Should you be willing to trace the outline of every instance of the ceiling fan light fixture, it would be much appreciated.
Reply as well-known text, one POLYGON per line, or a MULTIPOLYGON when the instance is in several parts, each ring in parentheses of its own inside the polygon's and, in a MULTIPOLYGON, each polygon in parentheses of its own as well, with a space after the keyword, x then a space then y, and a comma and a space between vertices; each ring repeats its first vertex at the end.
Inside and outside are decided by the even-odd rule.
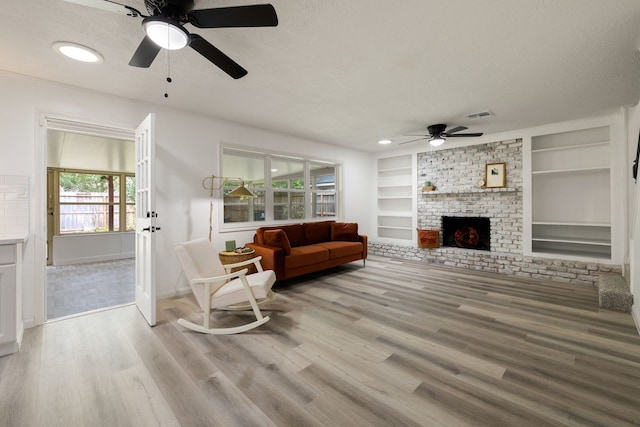
POLYGON ((441 136, 435 136, 430 139, 429 142, 432 146, 436 146, 436 147, 441 145, 445 142, 445 138, 441 136))
POLYGON ((189 43, 189 34, 187 30, 178 23, 168 18, 161 16, 151 16, 144 19, 142 23, 143 28, 147 36, 155 43, 162 48, 170 50, 178 50, 186 47, 189 43))

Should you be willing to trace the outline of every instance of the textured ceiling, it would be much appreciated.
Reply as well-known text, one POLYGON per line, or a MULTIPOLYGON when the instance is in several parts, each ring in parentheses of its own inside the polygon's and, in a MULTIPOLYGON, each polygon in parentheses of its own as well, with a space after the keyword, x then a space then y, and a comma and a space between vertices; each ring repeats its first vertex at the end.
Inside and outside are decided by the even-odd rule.
MULTIPOLYGON (((272 0, 280 21, 277 28, 199 29, 186 25, 187 30, 200 34, 248 70, 248 76, 235 81, 190 49, 172 52, 169 58, 163 50, 148 70, 126 65, 143 36, 139 19, 58 0, 2 0, 0 19, 0 69, 185 110, 320 141, 368 151, 386 150, 412 138, 404 136, 434 123, 469 126, 470 131, 494 133, 608 113, 624 105, 635 104, 640 96, 640 0, 399 0, 272 0), (78 42, 100 51, 106 60, 100 65, 79 64, 59 56, 50 46, 60 40, 78 42), (475 121, 465 118, 467 114, 489 109, 496 115, 475 121), (169 86, 169 98, 164 98, 168 63, 173 81, 169 86), (381 148, 375 142, 383 137, 395 140, 391 147, 381 148)), ((195 0, 195 9, 257 3, 243 0, 195 0)), ((123 0, 128 4, 144 12, 143 0, 123 0)))

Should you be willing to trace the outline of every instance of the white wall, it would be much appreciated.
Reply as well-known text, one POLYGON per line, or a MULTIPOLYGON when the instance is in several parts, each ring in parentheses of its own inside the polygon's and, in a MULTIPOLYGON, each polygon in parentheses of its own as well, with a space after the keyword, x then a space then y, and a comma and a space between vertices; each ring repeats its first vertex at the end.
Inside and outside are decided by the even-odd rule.
MULTIPOLYGON (((29 176, 33 185, 31 196, 31 237, 25 249, 24 286, 24 318, 29 326, 41 320, 34 293, 44 284, 45 198, 44 149, 42 145, 45 139, 39 120, 45 113, 102 125, 133 129, 152 111, 156 114, 157 207, 161 229, 157 236, 157 295, 171 295, 184 284, 173 249, 178 242, 208 234, 208 192, 201 187, 202 178, 218 172, 218 157, 220 143, 234 144, 282 153, 298 154, 307 157, 344 163, 343 211, 345 220, 359 222, 359 231, 371 235, 374 230, 375 193, 371 169, 373 163, 371 154, 315 142, 183 112, 160 105, 147 104, 126 99, 4 73, 0 75, 0 123, 3 129, 3 136, 0 140, 0 174, 29 176)), ((213 238, 218 249, 224 249, 224 240, 236 240, 239 244, 251 241, 253 234, 252 229, 219 234, 215 233, 213 238)), ((170 99, 160 101, 170 106, 170 99)))
POLYGON ((627 161, 625 165, 628 169, 627 177, 628 189, 628 211, 629 225, 628 230, 630 262, 630 282, 631 292, 634 297, 634 304, 632 308, 632 313, 638 329, 640 332, 640 182, 635 183, 631 175, 631 167, 635 159, 640 129, 640 103, 627 111, 627 138, 628 144, 627 157, 627 161))
POLYGON ((108 232, 106 233, 74 234, 53 237, 53 265, 57 266, 73 264, 104 261, 131 258, 135 256, 135 232, 112 233, 108 232))

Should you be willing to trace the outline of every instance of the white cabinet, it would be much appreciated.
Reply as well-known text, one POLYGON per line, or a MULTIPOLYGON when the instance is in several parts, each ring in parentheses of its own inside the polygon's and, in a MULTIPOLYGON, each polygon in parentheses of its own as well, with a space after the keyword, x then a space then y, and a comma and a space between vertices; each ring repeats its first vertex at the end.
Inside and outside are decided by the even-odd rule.
POLYGON ((22 312, 22 297, 21 274, 22 252, 22 243, 18 243, 4 244, 0 243, 0 356, 10 354, 18 351, 22 338, 23 329, 22 312))
POLYGON ((531 209, 532 213, 531 248, 533 254, 550 254, 609 260, 612 255, 612 243, 611 220, 612 204, 610 126, 600 126, 591 128, 532 136, 531 141, 531 209))
POLYGON ((413 218, 414 206, 414 186, 413 161, 412 154, 378 159, 377 164, 377 193, 378 211, 377 215, 378 223, 378 237, 405 240, 413 240, 414 222, 413 218))

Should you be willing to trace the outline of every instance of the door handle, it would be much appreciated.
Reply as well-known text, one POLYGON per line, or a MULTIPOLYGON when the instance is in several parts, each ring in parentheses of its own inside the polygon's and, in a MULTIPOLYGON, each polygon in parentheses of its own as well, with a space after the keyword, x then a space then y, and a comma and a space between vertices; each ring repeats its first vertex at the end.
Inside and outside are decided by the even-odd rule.
POLYGON ((150 227, 146 227, 141 230, 144 231, 149 231, 154 232, 162 229, 160 228, 162 227, 157 227, 154 226, 150 227))

